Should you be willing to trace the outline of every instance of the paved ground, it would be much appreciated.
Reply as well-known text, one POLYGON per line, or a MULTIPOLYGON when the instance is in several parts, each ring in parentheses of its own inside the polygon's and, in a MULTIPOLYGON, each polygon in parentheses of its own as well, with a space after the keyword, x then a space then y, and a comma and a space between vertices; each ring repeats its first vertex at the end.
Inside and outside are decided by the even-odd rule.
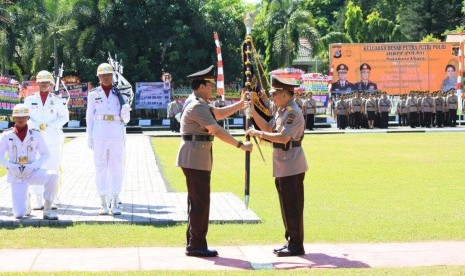
MULTIPOLYGON (((61 203, 58 210, 59 220, 50 222, 42 219, 42 211, 33 211, 31 216, 21 220, 13 218, 11 207, 11 190, 4 177, 0 179, 0 226, 27 225, 70 224, 77 222, 82 223, 120 223, 151 224, 187 221, 187 193, 170 192, 165 184, 154 155, 147 135, 133 134, 127 136, 126 178, 121 196, 122 202, 122 216, 99 216, 98 212, 100 200, 97 195, 95 183, 95 172, 93 164, 92 153, 86 146, 86 137, 82 134, 78 134, 76 138, 65 144, 62 167, 63 173, 62 186, 59 191, 59 196, 61 203)), ((261 221, 251 209, 246 210, 243 200, 231 193, 211 193, 211 209, 210 220, 220 222, 245 222, 256 223, 261 221)))
POLYGON ((295 257, 278 258, 272 253, 272 249, 279 246, 252 246, 218 247, 219 257, 209 258, 185 257, 184 248, 164 247, 116 248, 58 249, 10 249, 0 250, 0 272, 67 271, 133 271, 156 270, 237 270, 270 269, 360 268, 381 267, 407 267, 420 266, 465 265, 465 242, 425 242, 421 243, 354 244, 305 244, 306 255, 295 257))

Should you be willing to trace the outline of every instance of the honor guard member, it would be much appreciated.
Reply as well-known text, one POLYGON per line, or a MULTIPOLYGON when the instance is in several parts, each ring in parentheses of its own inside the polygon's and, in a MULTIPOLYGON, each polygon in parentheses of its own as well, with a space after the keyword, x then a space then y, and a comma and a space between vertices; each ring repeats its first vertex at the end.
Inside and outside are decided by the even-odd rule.
POLYGON ((355 90, 362 91, 371 92, 375 92, 373 91, 377 90, 377 86, 375 82, 370 81, 370 77, 371 67, 368 63, 362 63, 360 66, 361 81, 356 83, 355 84, 355 90))
POLYGON ((351 99, 351 104, 350 104, 352 115, 353 113, 353 118, 354 128, 356 129, 360 129, 362 117, 363 107, 363 101, 360 97, 359 92, 355 92, 355 96, 351 99))
POLYGON ((178 97, 177 95, 173 97, 173 101, 168 104, 167 113, 170 120, 170 128, 172 132, 179 132, 180 128, 180 123, 176 117, 181 115, 176 115, 182 111, 182 103, 179 102, 179 95, 178 97))
POLYGON ((120 215, 121 211, 118 205, 118 197, 121 191, 124 178, 125 148, 125 123, 129 122, 131 109, 128 103, 128 97, 122 92, 122 97, 126 103, 121 107, 118 97, 112 84, 113 74, 115 73, 112 66, 107 63, 101 63, 97 69, 97 75, 101 85, 89 91, 88 96, 86 115, 88 147, 93 150, 94 163, 96 174, 96 181, 97 191, 100 197, 101 203, 101 207, 99 211, 99 215, 106 215, 110 212, 114 215, 120 215))
POLYGON ((20 219, 30 214, 31 210, 28 197, 28 190, 29 186, 45 186, 44 195, 45 199, 43 215, 43 219, 54 220, 58 219, 57 215, 52 211, 51 206, 56 193, 58 178, 58 174, 54 171, 43 168, 44 164, 51 157, 41 131, 29 128, 28 121, 30 115, 30 111, 28 106, 24 104, 18 104, 14 107, 12 115, 15 123, 14 127, 4 131, 0 139, 0 164, 7 169, 7 182, 11 187, 14 218, 20 219), (8 158, 4 159, 7 152, 8 158))
POLYGON ((303 138, 305 126, 305 121, 301 111, 293 99, 295 84, 285 82, 284 80, 274 77, 272 81, 272 88, 270 92, 279 108, 273 119, 268 122, 258 114, 253 107, 251 111, 252 116, 262 131, 251 129, 247 130, 246 135, 255 136, 265 139, 273 143, 273 175, 280 202, 281 212, 285 228, 285 236, 287 243, 281 248, 273 250, 278 257, 294 256, 305 254, 303 243, 304 237, 304 225, 303 221, 304 201, 304 183, 305 173, 308 169, 307 163, 304 152, 301 146, 301 142, 303 138))
POLYGON ((332 84, 331 88, 331 92, 335 94, 344 94, 352 92, 355 88, 353 83, 347 81, 347 73, 349 69, 348 69, 347 65, 343 64, 339 64, 336 68, 336 70, 338 73, 338 81, 332 84))
POLYGON ((427 91, 425 96, 422 101, 422 110, 424 118, 424 124, 426 128, 431 128, 432 118, 432 112, 435 111, 434 100, 435 99, 431 98, 431 95, 429 91, 427 91))
POLYGON ((454 127, 456 127, 456 121, 458 105, 458 98, 455 94, 455 89, 451 89, 446 99, 446 105, 448 106, 449 112, 449 126, 454 127))
POLYGON ((387 97, 387 93, 385 92, 382 93, 382 97, 379 101, 378 106, 379 111, 381 115, 381 128, 388 128, 389 118, 389 114, 391 107, 391 103, 389 99, 387 97))
POLYGON ((296 93, 294 93, 294 100, 298 106, 301 111, 303 108, 303 101, 300 96, 300 93, 296 91, 296 93))
POLYGON ((306 129, 311 130, 315 129, 314 128, 314 119, 316 111, 316 102, 312 97, 313 93, 312 92, 308 92, 307 94, 307 98, 304 103, 303 110, 304 115, 305 113, 306 129))
POLYGON ((186 255, 191 256, 213 257, 219 255, 216 250, 208 249, 206 237, 208 230, 210 203, 210 180, 212 168, 212 143, 215 136, 224 142, 244 151, 252 151, 252 143, 238 141, 217 123, 217 119, 224 119, 241 109, 244 105, 244 94, 239 102, 222 108, 216 108, 208 102, 215 88, 214 67, 210 67, 186 77, 191 81, 192 94, 186 99, 181 116, 181 134, 182 138, 176 161, 177 166, 181 167, 186 179, 188 203, 188 215, 186 255))
MULTIPOLYGON (((44 164, 42 168, 52 170, 59 175, 61 166, 64 141, 64 136, 62 128, 69 120, 69 112, 65 100, 57 96, 52 92, 54 83, 54 79, 51 73, 45 70, 39 72, 36 77, 36 81, 39 86, 39 92, 25 98, 24 104, 29 107, 30 113, 30 118, 28 122, 29 127, 33 129, 39 129, 42 133, 47 147, 50 154, 50 158, 44 164)), ((31 207, 35 210, 42 209, 44 201, 44 187, 40 185, 31 185, 30 192, 34 195, 31 207)))
MULTIPOLYGON (((219 108, 225 107, 226 105, 226 104, 221 95, 217 95, 216 97, 216 101, 214 103, 214 107, 219 108)), ((224 120, 218 120, 218 124, 222 127, 224 127, 224 120)))

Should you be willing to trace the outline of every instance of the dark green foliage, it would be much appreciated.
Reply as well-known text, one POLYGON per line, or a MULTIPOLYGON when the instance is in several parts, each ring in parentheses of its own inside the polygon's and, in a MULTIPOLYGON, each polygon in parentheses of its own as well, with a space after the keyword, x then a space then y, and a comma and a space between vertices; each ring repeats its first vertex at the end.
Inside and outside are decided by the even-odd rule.
MULTIPOLYGON (((117 54, 125 66, 125 75, 130 82, 160 80, 162 72, 169 71, 172 75, 176 86, 187 84, 186 75, 216 63, 216 53, 212 32, 218 32, 221 43, 226 83, 233 83, 242 73, 241 46, 246 34, 242 16, 247 6, 240 0, 15 0, 11 6, 0 0, 0 16, 12 22, 0 22, 0 71, 29 77, 44 69, 51 71, 63 62, 65 66, 65 74, 75 74, 85 81, 97 82, 95 72, 98 65, 107 60, 108 53, 117 54)), ((427 35, 443 40, 446 31, 459 29, 463 19, 463 3, 459 0, 440 0, 436 1, 418 0, 264 0, 256 7, 257 13, 252 34, 258 54, 270 71, 279 67, 290 66, 298 54, 301 38, 309 41, 314 55, 318 56, 323 61, 327 60, 328 43, 421 41, 427 35)))

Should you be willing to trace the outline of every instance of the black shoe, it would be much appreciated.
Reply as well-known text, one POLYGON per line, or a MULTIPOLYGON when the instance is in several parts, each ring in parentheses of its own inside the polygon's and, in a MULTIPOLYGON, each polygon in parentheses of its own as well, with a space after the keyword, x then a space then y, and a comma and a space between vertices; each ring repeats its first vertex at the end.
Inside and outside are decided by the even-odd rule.
POLYGON ((288 248, 288 247, 287 243, 285 246, 284 244, 281 248, 275 249, 273 249, 273 253, 279 252, 280 251, 288 248))
POLYGON ((304 255, 305 253, 304 249, 294 250, 292 250, 288 248, 287 248, 276 252, 275 253, 277 257, 282 257, 295 256, 304 255))
POLYGON ((204 249, 186 249, 186 253, 184 253, 188 256, 207 257, 214 257, 218 255, 218 253, 216 250, 204 249))

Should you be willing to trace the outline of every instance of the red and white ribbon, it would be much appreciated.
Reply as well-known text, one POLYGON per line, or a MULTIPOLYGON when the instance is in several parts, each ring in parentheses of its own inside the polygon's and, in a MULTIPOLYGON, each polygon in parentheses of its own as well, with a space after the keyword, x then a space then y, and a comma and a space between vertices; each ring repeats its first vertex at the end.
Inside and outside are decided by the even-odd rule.
POLYGON ((333 78, 333 75, 334 69, 332 65, 331 68, 329 72, 328 79, 327 84, 328 82, 328 92, 331 93, 331 90, 333 78))
POLYGON ((214 39, 216 47, 217 57, 217 66, 218 70, 217 79, 217 94, 222 96, 223 101, 225 99, 224 82, 223 62, 221 52, 220 44, 217 32, 214 32, 214 39))
MULTIPOLYGON (((459 58, 459 73, 457 78, 456 89, 458 93, 461 93, 462 91, 462 83, 463 67, 462 63, 463 57, 463 44, 461 39, 460 43, 458 56, 459 58)), ((459 36, 462 37, 462 35, 459 36)))

